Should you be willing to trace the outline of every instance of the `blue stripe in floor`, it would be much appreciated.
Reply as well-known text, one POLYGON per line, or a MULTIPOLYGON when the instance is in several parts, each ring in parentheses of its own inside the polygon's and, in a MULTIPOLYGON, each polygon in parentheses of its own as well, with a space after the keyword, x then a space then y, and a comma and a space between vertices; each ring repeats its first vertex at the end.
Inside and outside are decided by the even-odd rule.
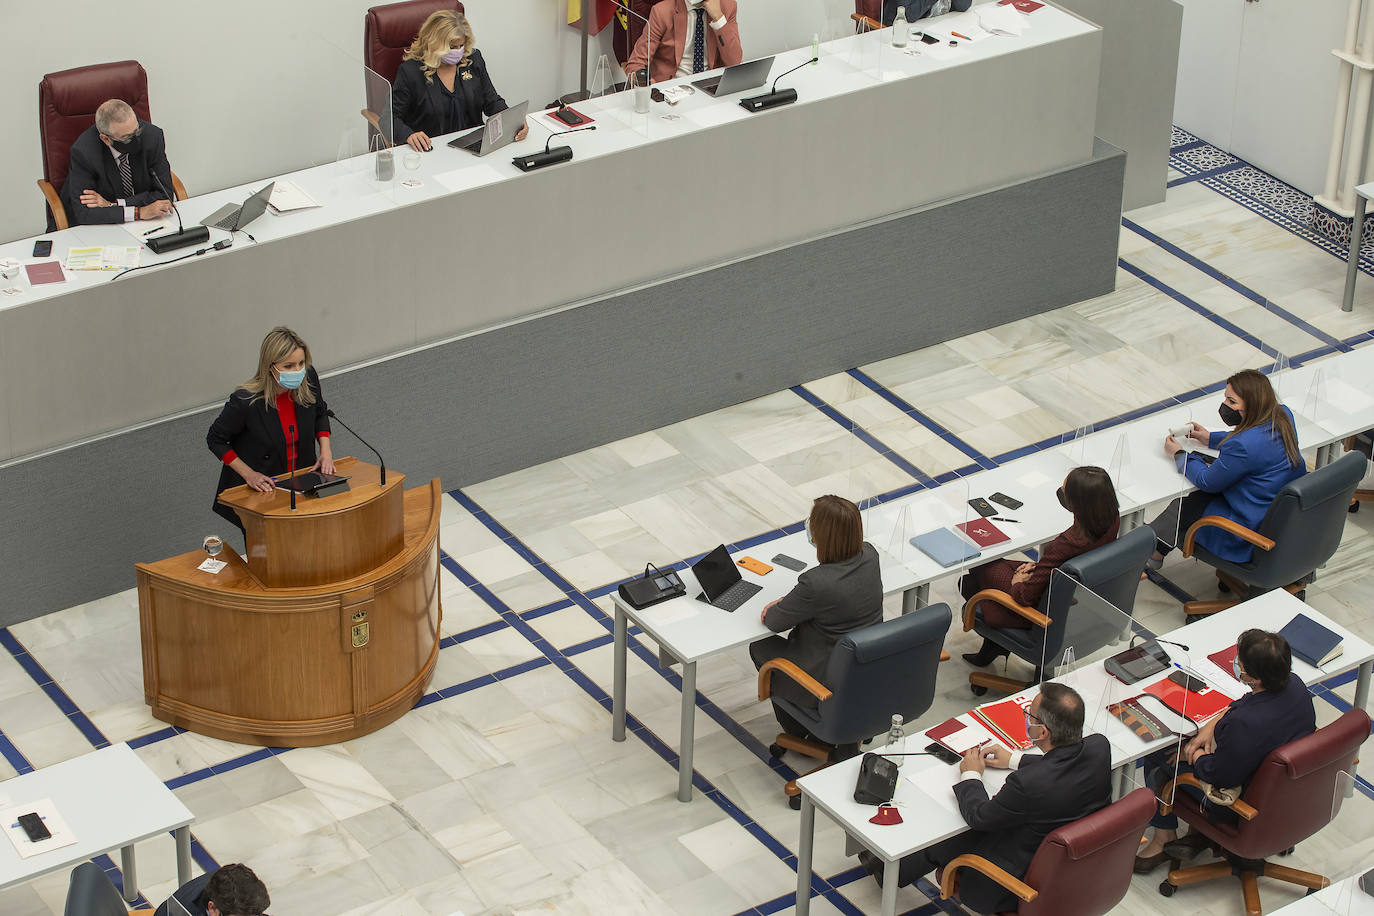
POLYGON ((1244 163, 1238 160, 1230 164, 1207 170, 1187 174, 1166 183, 1166 188, 1173 188, 1183 184, 1220 176, 1232 171, 1246 167, 1244 163))
POLYGON ((17 775, 31 772, 35 769, 25 756, 4 733, 0 731, 0 753, 15 771, 17 775))
POLYGON ((86 714, 78 708, 66 693, 14 635, 9 628, 0 628, 0 646, 4 647, 85 738, 96 748, 109 747, 109 741, 86 714))
POLYGON ((959 438, 902 398, 859 369, 855 368, 848 371, 849 375, 876 393, 890 404, 955 448, 973 460, 976 465, 984 469, 990 469, 996 465, 978 450, 959 438))
POLYGON ((835 408, 801 385, 792 387, 792 391, 859 439, 875 451, 927 487, 936 487, 936 481, 927 474, 916 467, 895 451, 884 444, 869 432, 851 421, 835 408))
POLYGON ((1324 343, 1345 350, 1350 349, 1336 338, 1278 305, 1252 289, 1181 248, 1129 219, 1123 217, 1122 225, 1203 273, 1324 343))
POLYGON ((1176 301, 1270 356, 1275 357, 1283 355, 1277 348, 1267 345, 1232 322, 1206 308, 1189 297, 1176 290, 1122 258, 1118 262, 1120 267, 1176 301))

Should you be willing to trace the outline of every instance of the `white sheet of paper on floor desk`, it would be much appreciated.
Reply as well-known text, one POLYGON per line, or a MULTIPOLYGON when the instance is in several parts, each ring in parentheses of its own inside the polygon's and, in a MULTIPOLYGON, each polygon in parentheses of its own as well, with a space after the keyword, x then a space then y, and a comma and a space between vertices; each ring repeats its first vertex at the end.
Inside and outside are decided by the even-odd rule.
MULTIPOLYGON (((947 810, 956 814, 960 813, 953 786, 960 776, 958 765, 939 764, 933 767, 928 767, 916 770, 903 776, 920 790, 947 810)), ((984 771, 983 782, 990 798, 1002 788, 1010 774, 1010 770, 1000 770, 988 768, 984 771)))
POLYGON ((996 741, 992 734, 984 727, 975 723, 967 726, 960 730, 945 736, 942 740, 944 744, 956 753, 962 754, 966 750, 979 744, 996 741))
POLYGON ((998 34, 1013 37, 1019 37, 1026 26, 1026 17, 1012 5, 1002 6, 995 3, 986 3, 975 10, 982 28, 993 34, 998 34))
POLYGON ((485 163, 472 165, 433 176, 436 181, 450 191, 458 192, 502 181, 507 177, 492 166, 485 163))
POLYGON ((6 834, 21 857, 27 858, 75 843, 76 839, 61 817, 50 799, 43 799, 0 811, 0 821, 6 834), (38 813, 51 835, 47 840, 32 842, 18 822, 18 816, 29 813, 38 813))
POLYGON ((164 217, 156 219, 136 220, 132 222, 122 224, 122 228, 130 234, 140 245, 145 243, 146 239, 151 235, 174 229, 177 224, 175 216, 170 214, 164 217))

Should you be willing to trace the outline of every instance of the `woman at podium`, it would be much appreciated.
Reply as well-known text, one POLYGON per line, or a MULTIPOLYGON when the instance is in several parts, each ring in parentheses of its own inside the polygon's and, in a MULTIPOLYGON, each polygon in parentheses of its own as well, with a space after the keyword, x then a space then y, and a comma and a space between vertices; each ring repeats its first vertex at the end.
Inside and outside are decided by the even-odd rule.
MULTIPOLYGON (((259 492, 269 492, 276 486, 273 478, 294 469, 298 474, 316 470, 326 474, 335 474, 326 404, 307 343, 290 328, 276 327, 262 340, 256 374, 240 385, 230 396, 206 435, 207 446, 223 464, 215 496, 229 488, 244 484, 259 492)), ((234 511, 216 501, 212 510, 243 530, 242 524, 234 511)))

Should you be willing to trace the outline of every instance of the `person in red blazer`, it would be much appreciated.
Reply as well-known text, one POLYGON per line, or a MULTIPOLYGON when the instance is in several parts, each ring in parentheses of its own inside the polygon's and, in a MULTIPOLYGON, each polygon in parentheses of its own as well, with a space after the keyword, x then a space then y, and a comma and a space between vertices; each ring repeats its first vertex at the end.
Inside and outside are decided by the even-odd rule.
MULTIPOLYGON (((1118 536, 1120 520, 1118 503, 1113 482, 1107 471, 1099 467, 1081 466, 1070 471, 1057 493, 1061 505, 1073 514, 1074 523, 1042 548, 1037 562, 1018 563, 1010 559, 999 559, 972 569, 960 581, 961 591, 966 600, 982 589, 997 589, 1007 592, 1018 604, 1033 608, 1037 606, 1056 568, 1081 554, 1114 541, 1118 536)), ((997 605, 984 601, 980 606, 985 624, 993 627, 1027 629, 1031 622, 997 605)), ((986 638, 979 652, 963 654, 963 659, 976 667, 988 665, 1009 651, 986 638)))
POLYGON ((737 0, 660 0, 649 13, 649 22, 624 67, 629 76, 648 66, 652 82, 660 82, 714 68, 740 64, 744 59, 736 20, 737 0), (697 56, 696 39, 700 34, 705 53, 697 56))

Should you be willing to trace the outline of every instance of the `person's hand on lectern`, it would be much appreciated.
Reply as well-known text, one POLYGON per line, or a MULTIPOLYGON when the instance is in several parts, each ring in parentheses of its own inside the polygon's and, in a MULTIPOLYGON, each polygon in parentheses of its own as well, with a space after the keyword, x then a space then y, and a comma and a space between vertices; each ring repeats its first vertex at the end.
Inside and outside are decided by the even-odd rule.
POLYGON ((272 492, 276 486, 274 478, 250 469, 247 474, 243 475, 246 483, 251 489, 260 492, 272 492))
POLYGON ((332 476, 336 474, 336 469, 332 454, 332 450, 329 437, 323 437, 318 440, 320 449, 320 456, 316 463, 309 470, 332 476))

